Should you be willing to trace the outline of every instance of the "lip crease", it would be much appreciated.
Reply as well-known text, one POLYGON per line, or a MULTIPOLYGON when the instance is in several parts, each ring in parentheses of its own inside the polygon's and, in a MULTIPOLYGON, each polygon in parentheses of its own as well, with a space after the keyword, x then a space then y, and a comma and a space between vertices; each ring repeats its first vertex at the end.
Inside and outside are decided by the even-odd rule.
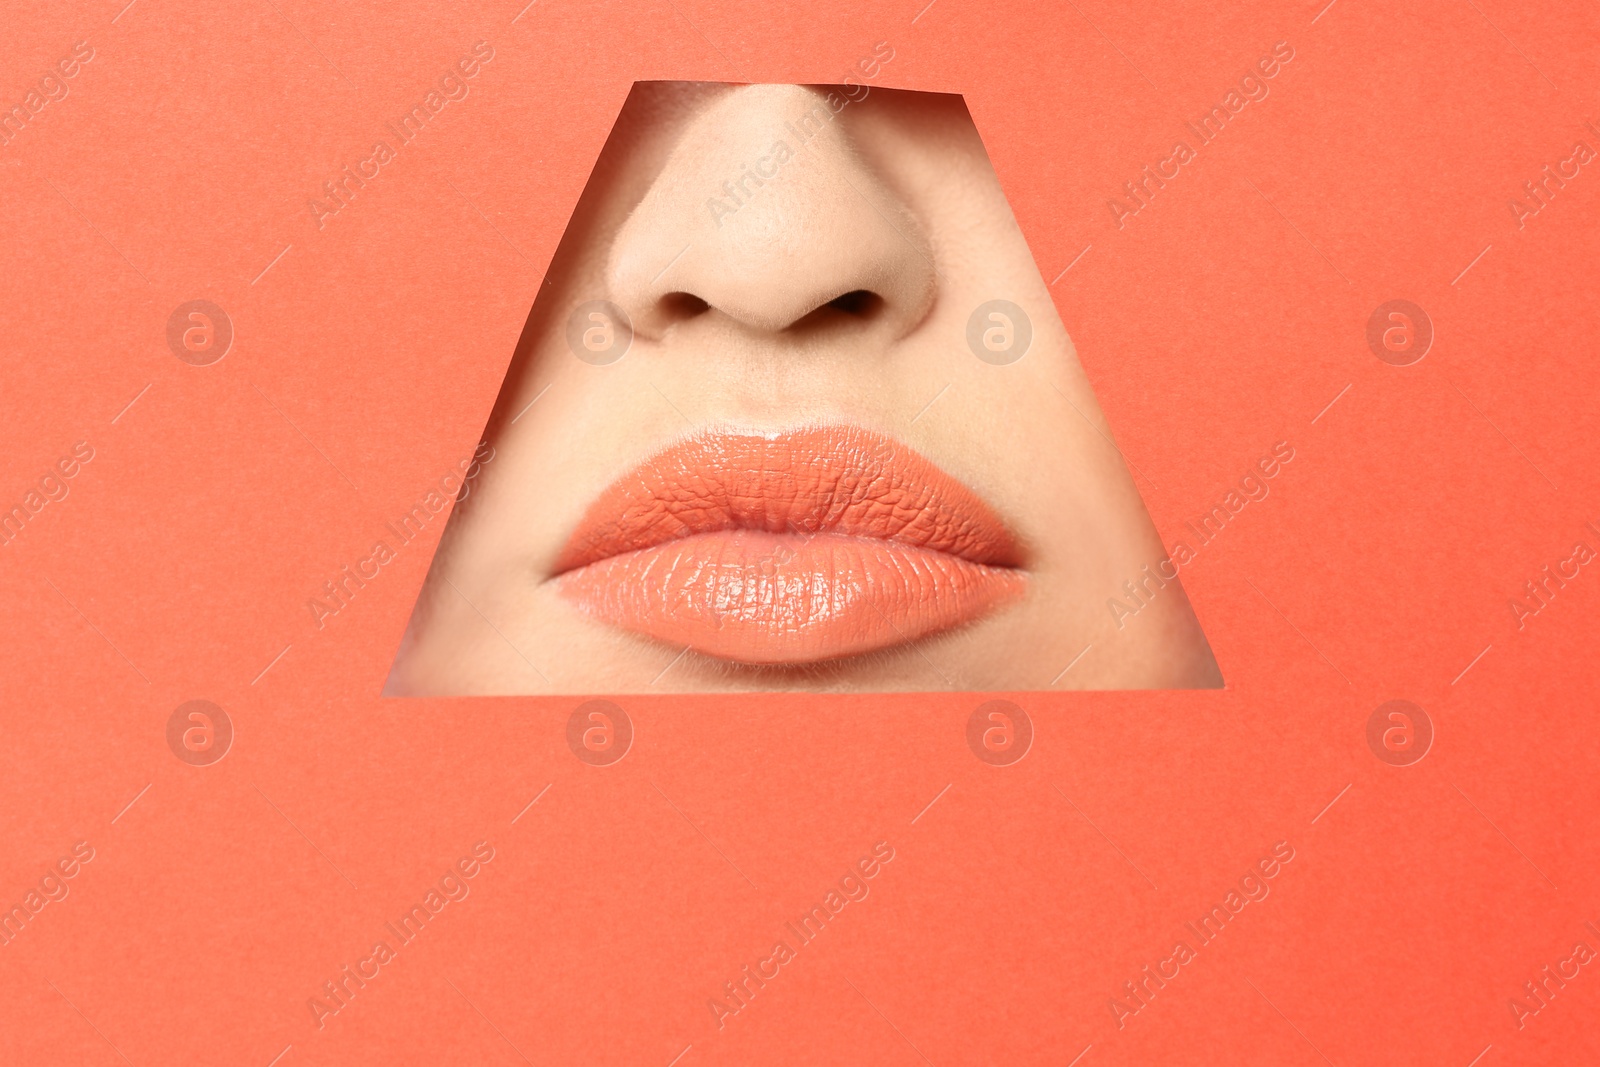
POLYGON ((724 431, 702 434, 666 449, 617 480, 591 504, 553 568, 559 593, 595 620, 720 659, 756 665, 806 664, 874 652, 968 623, 1023 595, 1027 584, 1020 547, 1001 519, 971 490, 906 445, 856 426, 821 426, 774 433, 724 431))

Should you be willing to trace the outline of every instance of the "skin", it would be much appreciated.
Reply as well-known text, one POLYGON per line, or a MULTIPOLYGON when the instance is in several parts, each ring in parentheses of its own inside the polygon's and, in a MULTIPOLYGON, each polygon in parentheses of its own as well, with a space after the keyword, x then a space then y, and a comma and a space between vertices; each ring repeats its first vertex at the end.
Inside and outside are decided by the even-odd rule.
POLYGON ((825 116, 846 98, 827 88, 641 83, 630 97, 585 191, 530 317, 488 430, 495 450, 448 526, 386 690, 405 695, 778 690, 988 690, 1218 687, 1221 676, 1184 592, 1172 579, 1119 628, 1106 600, 1166 556, 960 97, 879 90, 844 107, 803 143, 789 127, 809 112, 825 116), (1009 525, 1024 553, 1025 593, 970 624, 907 643, 828 663, 755 667, 725 661, 626 632, 584 615, 553 580, 563 549, 588 507, 623 474, 683 438, 715 428, 770 432, 817 424, 857 425, 896 438, 972 489, 1009 525), (978 360, 966 342, 969 316, 993 298, 1017 303, 1032 322, 1033 342, 1021 360, 1001 366, 978 360), (622 307, 636 331, 623 359, 601 366, 576 357, 568 342, 567 318, 579 304, 599 299, 622 307), (756 165, 772 177, 735 202, 724 189, 756 165), (774 143, 782 140, 793 158, 775 163, 774 143))

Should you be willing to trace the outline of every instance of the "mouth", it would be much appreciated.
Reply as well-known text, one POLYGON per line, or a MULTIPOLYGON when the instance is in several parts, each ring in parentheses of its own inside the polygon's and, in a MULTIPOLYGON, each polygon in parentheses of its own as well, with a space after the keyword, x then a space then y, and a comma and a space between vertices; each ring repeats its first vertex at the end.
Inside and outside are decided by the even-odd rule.
POLYGON ((1021 550, 1002 520, 971 490, 905 445, 859 427, 823 426, 776 433, 714 432, 693 437, 659 453, 613 483, 588 508, 553 570, 559 593, 596 621, 726 661, 762 666, 803 665, 884 650, 975 621, 1023 595, 1027 582, 1021 550))

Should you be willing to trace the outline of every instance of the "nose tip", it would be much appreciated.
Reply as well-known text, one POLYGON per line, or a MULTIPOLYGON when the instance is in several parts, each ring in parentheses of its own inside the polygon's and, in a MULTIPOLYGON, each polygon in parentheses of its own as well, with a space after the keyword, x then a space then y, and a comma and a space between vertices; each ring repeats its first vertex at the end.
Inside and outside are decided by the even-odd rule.
POLYGON ((616 235, 606 274, 612 299, 628 313, 639 334, 659 337, 674 324, 705 313, 719 315, 749 331, 777 334, 823 311, 886 322, 895 337, 905 335, 924 317, 934 298, 936 277, 929 243, 913 212, 859 151, 834 109, 842 98, 799 86, 755 85, 734 89, 692 120, 646 193, 616 235))

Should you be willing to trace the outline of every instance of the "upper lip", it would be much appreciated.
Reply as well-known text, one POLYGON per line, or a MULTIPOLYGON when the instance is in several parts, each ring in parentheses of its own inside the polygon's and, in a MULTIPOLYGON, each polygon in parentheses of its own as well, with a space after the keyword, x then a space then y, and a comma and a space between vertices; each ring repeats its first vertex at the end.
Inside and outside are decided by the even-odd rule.
POLYGON ((590 506, 554 565, 555 576, 611 557, 706 533, 747 530, 807 537, 830 534, 890 541, 996 567, 1021 567, 1024 558, 1015 538, 998 515, 971 490, 912 449, 881 434, 854 426, 819 426, 779 432, 728 430, 699 434, 658 453, 610 485, 590 506))

